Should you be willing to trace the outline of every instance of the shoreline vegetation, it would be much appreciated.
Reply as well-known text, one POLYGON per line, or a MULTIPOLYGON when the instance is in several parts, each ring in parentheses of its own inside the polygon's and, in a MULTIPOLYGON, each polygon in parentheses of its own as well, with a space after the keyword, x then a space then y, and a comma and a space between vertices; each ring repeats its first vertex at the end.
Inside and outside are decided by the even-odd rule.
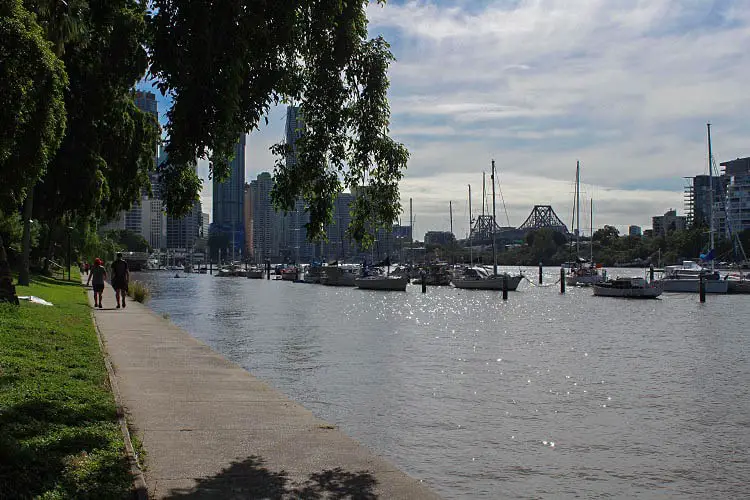
POLYGON ((49 307, 22 301, 20 306, 0 303, 0 497, 7 498, 79 499, 84 498, 128 498, 132 493, 132 480, 114 400, 84 289, 80 285, 78 273, 74 270, 71 282, 33 274, 30 286, 17 286, 18 296, 34 295, 54 303, 49 307))

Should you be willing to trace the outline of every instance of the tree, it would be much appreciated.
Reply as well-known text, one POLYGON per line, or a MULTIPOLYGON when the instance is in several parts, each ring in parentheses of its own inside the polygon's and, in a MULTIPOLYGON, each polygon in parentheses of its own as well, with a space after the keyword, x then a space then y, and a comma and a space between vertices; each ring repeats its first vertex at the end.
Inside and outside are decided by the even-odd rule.
POLYGON ((150 252, 151 248, 149 244, 143 236, 131 230, 124 229, 122 230, 111 230, 106 232, 106 237, 116 243, 125 248, 125 250, 132 252, 150 252))
POLYGON ((366 0, 342 2, 297 1, 293 2, 270 2, 263 0, 227 1, 218 9, 211 0, 180 1, 154 0, 150 23, 152 34, 150 70, 160 90, 174 99, 168 114, 166 149, 170 160, 162 171, 168 212, 176 217, 188 212, 201 187, 192 167, 196 158, 210 157, 213 179, 222 180, 228 175, 228 162, 239 135, 256 128, 274 102, 299 103, 305 126, 297 147, 297 163, 284 161, 290 150, 282 143, 272 148, 277 156, 273 200, 279 208, 290 211, 301 196, 310 215, 308 235, 320 238, 331 219, 335 196, 346 187, 360 193, 353 205, 349 234, 357 241, 372 242, 366 233, 393 222, 399 211, 398 183, 408 158, 407 150, 388 136, 387 68, 392 58, 388 44, 381 38, 367 40, 366 0))
MULTIPOLYGON (((3 62, 0 69, 0 210, 14 210, 29 194, 30 190, 45 171, 48 161, 58 148, 65 126, 63 91, 67 83, 67 76, 62 63, 52 51, 33 15, 23 7, 20 0, 10 0, 0 4, 0 58, 3 62)), ((4 243, 0 238, 0 301, 15 299, 4 243)), ((25 229, 24 239, 30 238, 29 229, 25 229)))
POLYGON ((613 226, 609 225, 605 225, 604 227, 595 231, 592 240, 600 242, 604 246, 610 246, 616 242, 619 237, 619 231, 613 226))

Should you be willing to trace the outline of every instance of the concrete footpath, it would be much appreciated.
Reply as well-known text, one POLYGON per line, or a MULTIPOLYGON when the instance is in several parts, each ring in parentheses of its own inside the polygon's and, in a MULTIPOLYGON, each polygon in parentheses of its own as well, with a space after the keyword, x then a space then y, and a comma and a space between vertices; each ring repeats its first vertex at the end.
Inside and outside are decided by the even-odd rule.
MULTIPOLYGON (((116 383, 131 431, 140 439, 145 450, 145 478, 150 498, 234 498, 307 499, 334 498, 433 499, 439 497, 423 485, 286 397, 141 304, 129 300, 126 309, 115 309, 114 291, 107 285, 103 301, 105 308, 95 310, 94 317, 115 373, 116 383)), ((89 302, 93 305, 93 294, 89 288, 89 302)))

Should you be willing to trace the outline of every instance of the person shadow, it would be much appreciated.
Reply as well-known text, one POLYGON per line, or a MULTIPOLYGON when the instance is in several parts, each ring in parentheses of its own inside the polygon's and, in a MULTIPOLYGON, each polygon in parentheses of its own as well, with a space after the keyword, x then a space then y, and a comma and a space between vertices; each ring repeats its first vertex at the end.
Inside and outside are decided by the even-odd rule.
POLYGON ((348 499, 367 500, 374 500, 378 498, 374 490, 378 480, 367 471, 351 472, 338 468, 330 469, 311 474, 304 482, 292 482, 286 472, 269 470, 261 457, 251 456, 243 460, 235 462, 212 477, 196 479, 197 483, 193 488, 172 490, 166 498, 170 499, 254 499, 287 500, 297 499, 306 500, 331 499, 340 500, 348 499))

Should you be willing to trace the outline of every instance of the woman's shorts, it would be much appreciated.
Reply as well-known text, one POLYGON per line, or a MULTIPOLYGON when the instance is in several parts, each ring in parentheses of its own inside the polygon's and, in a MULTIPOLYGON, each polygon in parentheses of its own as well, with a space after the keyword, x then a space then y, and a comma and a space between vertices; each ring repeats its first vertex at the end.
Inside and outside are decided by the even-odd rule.
POLYGON ((93 284, 93 290, 95 293, 99 293, 103 292, 104 288, 104 284, 93 284))

